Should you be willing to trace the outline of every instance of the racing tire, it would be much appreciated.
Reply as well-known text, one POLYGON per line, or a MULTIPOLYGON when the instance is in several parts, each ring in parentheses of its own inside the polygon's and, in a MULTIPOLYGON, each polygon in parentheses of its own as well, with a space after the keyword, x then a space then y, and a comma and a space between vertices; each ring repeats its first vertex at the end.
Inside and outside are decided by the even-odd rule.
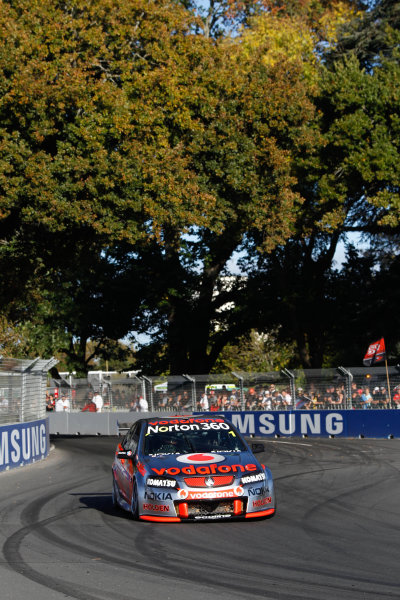
POLYGON ((138 492, 136 479, 134 479, 132 488, 131 507, 131 515, 132 519, 137 520, 138 520, 139 516, 139 505, 138 492))

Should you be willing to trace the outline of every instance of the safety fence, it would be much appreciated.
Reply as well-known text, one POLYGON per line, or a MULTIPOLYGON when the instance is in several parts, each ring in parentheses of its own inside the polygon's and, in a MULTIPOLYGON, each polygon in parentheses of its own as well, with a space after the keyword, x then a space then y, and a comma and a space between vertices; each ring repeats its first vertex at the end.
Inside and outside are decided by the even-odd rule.
POLYGON ((271 411, 301 409, 324 410, 355 409, 392 409, 400 407, 400 366, 387 368, 344 367, 306 370, 287 370, 265 373, 246 373, 242 372, 223 374, 164 376, 149 376, 132 372, 128 373, 92 372, 84 379, 78 379, 71 375, 65 375, 60 379, 50 381, 47 391, 55 410, 74 412, 88 410, 87 404, 94 395, 101 395, 101 411, 161 411, 165 412, 188 411, 271 411))
POLYGON ((58 361, 54 359, 46 360, 39 358, 32 360, 0 358, 0 424, 23 423, 45 418, 46 414, 46 408, 45 397, 47 385, 48 372, 58 361))
POLYGON ((45 360, 38 358, 34 360, 24 360, 0 358, 0 471, 28 464, 44 458, 49 454, 49 423, 46 414, 45 398, 48 372, 57 362, 55 359, 45 360))

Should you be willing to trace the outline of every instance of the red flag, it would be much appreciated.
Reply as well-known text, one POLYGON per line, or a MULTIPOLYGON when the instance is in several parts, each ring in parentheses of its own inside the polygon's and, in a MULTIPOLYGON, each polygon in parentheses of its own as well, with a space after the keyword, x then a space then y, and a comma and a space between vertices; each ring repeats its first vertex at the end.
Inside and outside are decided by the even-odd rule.
POLYGON ((381 340, 371 344, 370 345, 364 358, 363 361, 364 366, 371 366, 375 364, 380 363, 386 359, 386 354, 384 338, 379 339, 381 340))

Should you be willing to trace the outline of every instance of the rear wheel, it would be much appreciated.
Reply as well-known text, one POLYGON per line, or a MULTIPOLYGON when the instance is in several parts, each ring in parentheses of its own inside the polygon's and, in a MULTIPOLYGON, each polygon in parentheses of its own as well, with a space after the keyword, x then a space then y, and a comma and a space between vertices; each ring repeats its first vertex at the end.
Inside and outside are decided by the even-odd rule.
POLYGON ((139 514, 139 509, 138 492, 136 479, 134 479, 132 488, 131 507, 132 518, 137 521, 139 514))

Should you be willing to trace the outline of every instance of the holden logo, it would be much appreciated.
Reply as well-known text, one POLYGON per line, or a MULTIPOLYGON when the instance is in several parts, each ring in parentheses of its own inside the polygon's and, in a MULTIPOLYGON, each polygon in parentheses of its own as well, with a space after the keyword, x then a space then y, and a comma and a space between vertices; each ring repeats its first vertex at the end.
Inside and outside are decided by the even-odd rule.
POLYGON ((179 456, 175 459, 180 462, 193 464, 200 463, 212 463, 224 461, 225 457, 217 454, 211 453, 196 453, 192 454, 188 454, 179 456))
POLYGON ((214 479, 210 476, 208 476, 205 480, 205 485, 208 487, 213 487, 214 485, 214 479))

